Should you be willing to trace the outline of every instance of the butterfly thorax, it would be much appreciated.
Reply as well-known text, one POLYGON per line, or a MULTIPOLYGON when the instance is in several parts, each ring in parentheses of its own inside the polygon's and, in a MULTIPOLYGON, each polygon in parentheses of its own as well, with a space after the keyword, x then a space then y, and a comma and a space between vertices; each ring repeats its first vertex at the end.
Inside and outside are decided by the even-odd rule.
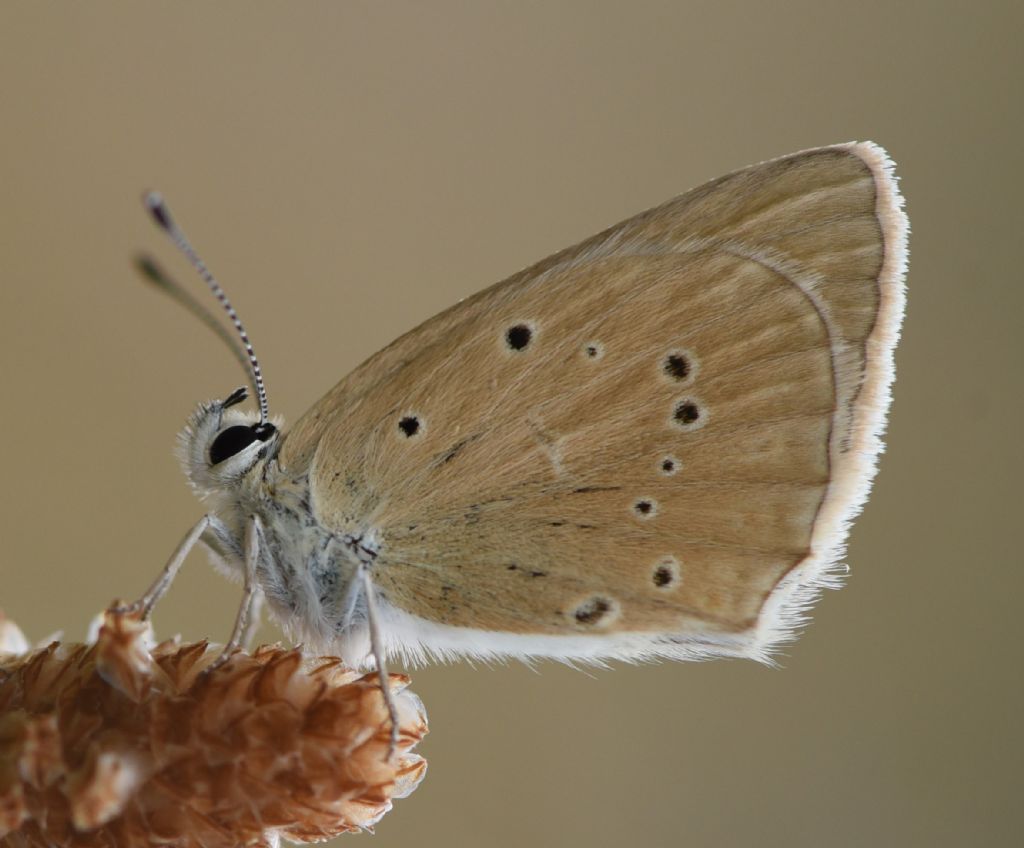
MULTIPOLYGON (((360 566, 370 565, 375 553, 367 533, 347 533, 328 527, 318 518, 306 468, 284 468, 277 458, 282 438, 275 424, 273 435, 263 443, 255 441, 224 459, 217 455, 216 441, 233 428, 252 427, 254 417, 217 401, 199 405, 181 434, 179 454, 187 476, 216 519, 203 539, 225 571, 236 576, 244 574, 245 531, 253 516, 259 517, 260 533, 256 580, 276 619, 288 633, 315 649, 336 652, 349 648, 357 654, 366 614, 362 598, 349 592, 360 566), (346 629, 355 636, 342 639, 346 629)), ((362 656, 345 657, 357 662, 362 656)))
POLYGON ((359 629, 366 617, 362 599, 350 592, 361 563, 371 563, 373 556, 367 542, 358 536, 339 534, 326 528, 318 521, 311 497, 308 474, 293 475, 283 471, 274 459, 254 469, 248 484, 239 488, 234 511, 236 520, 244 521, 246 515, 259 515, 263 529, 262 550, 257 572, 258 582, 276 618, 291 635, 318 650, 338 651, 345 629, 359 629))

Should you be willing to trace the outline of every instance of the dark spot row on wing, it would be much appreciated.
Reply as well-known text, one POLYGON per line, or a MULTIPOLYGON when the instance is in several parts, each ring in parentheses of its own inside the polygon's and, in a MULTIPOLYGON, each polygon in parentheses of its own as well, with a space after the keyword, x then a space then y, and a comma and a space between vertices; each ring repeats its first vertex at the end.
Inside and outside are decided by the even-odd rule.
MULTIPOLYGON (((689 352, 675 349, 663 355, 659 363, 660 372, 671 384, 687 384, 695 377, 696 361, 689 352)), ((704 411, 699 401, 692 397, 681 397, 673 402, 668 422, 674 429, 687 432, 700 428, 705 422, 704 411)), ((579 606, 572 613, 579 624, 590 626, 599 624, 618 611, 616 603, 610 598, 594 597, 579 606)), ((523 321, 506 327, 502 334, 503 343, 509 351, 520 353, 529 349, 536 339, 536 323, 523 321)), ((667 556, 654 565, 650 578, 656 589, 670 589, 679 582, 679 564, 673 556, 667 556)), ((448 464, 457 458, 467 446, 484 434, 477 433, 458 440, 447 449, 435 456, 433 464, 437 467, 448 464)), ((655 499, 645 496, 632 501, 630 508, 635 518, 646 521, 658 515, 659 505, 655 499)), ((406 414, 399 419, 398 429, 406 439, 422 434, 423 427, 420 415, 406 414)), ((672 453, 658 458, 656 469, 664 477, 675 476, 683 465, 672 453)), ((579 348, 584 358, 594 362, 605 357, 605 347, 600 341, 591 340, 579 348)), ((571 489, 569 494, 591 494, 620 491, 624 487, 616 485, 585 485, 571 489)), ((471 504, 462 516, 468 525, 480 521, 480 504, 471 504)), ((544 571, 525 571, 515 562, 505 566, 510 571, 522 571, 532 577, 548 576, 544 571)), ((601 528, 594 524, 571 523, 574 530, 596 530, 601 528)), ((547 526, 558 528, 570 525, 566 520, 553 520, 547 526)))

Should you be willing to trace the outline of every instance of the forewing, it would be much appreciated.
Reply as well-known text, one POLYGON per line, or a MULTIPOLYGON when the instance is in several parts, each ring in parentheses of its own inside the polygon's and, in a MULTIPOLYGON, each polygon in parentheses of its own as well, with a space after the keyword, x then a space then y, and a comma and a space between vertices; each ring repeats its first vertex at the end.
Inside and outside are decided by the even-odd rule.
POLYGON ((314 507, 322 524, 340 533, 369 536, 380 546, 372 577, 387 602, 428 623, 510 634, 615 638, 615 634, 653 634, 667 643, 730 644, 727 651, 757 655, 795 623, 799 608, 821 586, 870 483, 888 399, 892 353, 902 309, 905 223, 888 162, 878 147, 862 144, 806 151, 721 178, 561 252, 431 319, 364 363, 323 398, 287 437, 280 459, 286 468, 309 471, 314 507))

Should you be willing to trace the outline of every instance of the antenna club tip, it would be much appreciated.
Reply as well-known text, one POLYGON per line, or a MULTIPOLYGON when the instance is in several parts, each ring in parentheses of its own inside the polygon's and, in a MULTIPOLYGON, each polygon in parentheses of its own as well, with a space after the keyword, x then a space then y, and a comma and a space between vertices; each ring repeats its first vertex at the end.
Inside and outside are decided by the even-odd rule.
POLYGON ((236 405, 246 400, 248 396, 248 392, 247 388, 243 386, 231 392, 225 400, 221 402, 221 406, 225 409, 236 405))
POLYGON ((164 277, 159 266, 153 258, 147 254, 139 254, 133 256, 133 265, 140 274, 150 281, 156 283, 164 283, 164 277))
POLYGON ((144 193, 143 198, 144 205, 158 225, 170 232, 173 228, 173 223, 168 209, 162 195, 159 192, 150 190, 144 193))

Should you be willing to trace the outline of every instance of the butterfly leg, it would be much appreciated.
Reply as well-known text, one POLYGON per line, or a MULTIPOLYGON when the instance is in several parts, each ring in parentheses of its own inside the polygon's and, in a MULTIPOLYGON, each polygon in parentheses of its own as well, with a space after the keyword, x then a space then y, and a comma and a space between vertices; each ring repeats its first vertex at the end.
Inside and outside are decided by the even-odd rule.
POLYGON ((390 740, 386 759, 391 760, 397 748, 399 729, 399 720, 397 706, 391 691, 384 650, 380 631, 375 594, 367 564, 360 565, 359 573, 366 602, 367 619, 371 648, 376 665, 380 688, 387 708, 390 720, 390 740))
POLYGON ((114 611, 122 613, 141 613, 141 620, 147 620, 156 604, 166 593, 191 550, 216 519, 207 513, 185 535, 149 589, 136 601, 130 604, 116 607, 114 611))
POLYGON ((240 640, 240 645, 244 650, 249 651, 255 639, 256 633, 261 623, 265 597, 258 584, 254 589, 252 600, 245 628, 240 640))
POLYGON ((363 586, 362 573, 366 566, 360 564, 356 579, 351 580, 346 590, 345 611, 338 629, 342 633, 347 633, 352 625, 355 618, 356 610, 362 594, 363 586))
POLYGON ((259 617, 253 614, 257 603, 256 599, 259 592, 256 579, 256 569, 259 559, 262 536, 262 523, 257 515, 251 515, 246 524, 244 546, 244 582, 243 595, 230 638, 221 653, 213 663, 205 669, 206 674, 223 665, 229 658, 251 635, 248 625, 250 620, 259 617))

